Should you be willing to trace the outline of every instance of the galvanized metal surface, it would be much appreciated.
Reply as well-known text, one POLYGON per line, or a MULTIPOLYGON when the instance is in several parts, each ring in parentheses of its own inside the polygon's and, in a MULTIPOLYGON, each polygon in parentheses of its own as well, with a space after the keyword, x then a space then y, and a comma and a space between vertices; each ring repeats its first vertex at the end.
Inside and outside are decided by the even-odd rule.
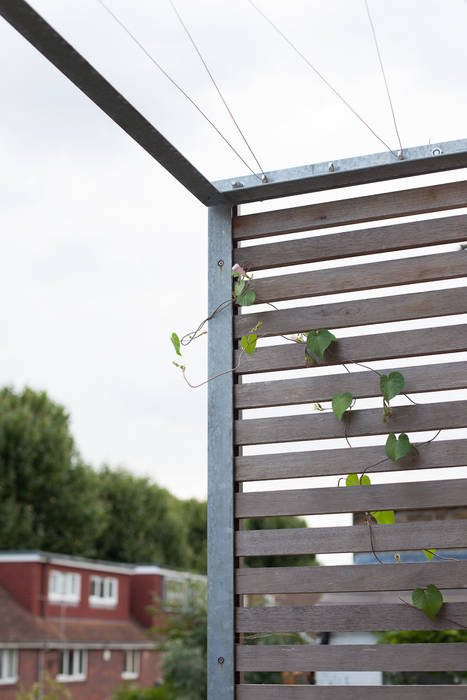
POLYGON ((332 170, 329 161, 276 171, 266 172, 268 182, 260 185, 254 176, 236 177, 211 183, 219 190, 226 194, 231 202, 239 204, 343 187, 454 169, 467 167, 467 139, 459 140, 404 149, 402 160, 396 159, 392 153, 386 152, 332 161, 332 170))
MULTIPOLYGON (((234 700, 234 538, 233 501, 234 497, 233 454, 233 372, 221 376, 209 383, 208 396, 208 700, 234 700)), ((232 234, 232 208, 221 205, 209 209, 208 306, 210 314, 224 300, 231 298, 232 234)), ((212 377, 232 367, 232 308, 230 304, 209 321, 208 350, 208 376, 212 377)))
POLYGON ((198 199, 206 205, 216 204, 227 200, 178 150, 99 73, 31 7, 23 0, 0 0, 0 14, 39 51, 130 136, 152 156, 198 199))

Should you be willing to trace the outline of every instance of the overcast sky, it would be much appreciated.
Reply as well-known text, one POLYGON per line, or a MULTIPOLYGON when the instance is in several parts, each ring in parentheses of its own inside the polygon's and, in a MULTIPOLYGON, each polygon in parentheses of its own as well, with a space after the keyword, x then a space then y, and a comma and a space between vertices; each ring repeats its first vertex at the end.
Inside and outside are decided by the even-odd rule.
MULTIPOLYGON (((172 331, 187 332, 206 315, 206 209, 7 24, 0 19, 1 102, 0 117, 0 320, 3 331, 0 347, 0 384, 45 390, 71 412, 73 433, 83 457, 94 465, 120 465, 149 476, 181 497, 206 497, 206 390, 189 391, 172 365, 173 354, 168 339, 172 331)), ((288 48, 245 0, 178 0, 177 4, 265 170, 381 151, 383 147, 288 48)), ((467 5, 463 0, 370 0, 404 147, 466 137, 467 5)), ((210 179, 241 176, 246 170, 188 102, 184 100, 94 0, 35 0, 32 5, 210 179)), ((394 149, 397 144, 363 0, 256 0, 394 149)), ((166 0, 107 0, 110 6, 248 159, 248 155, 166 0)), ((205 378, 205 345, 201 343, 188 359, 190 376, 196 381, 205 378)))

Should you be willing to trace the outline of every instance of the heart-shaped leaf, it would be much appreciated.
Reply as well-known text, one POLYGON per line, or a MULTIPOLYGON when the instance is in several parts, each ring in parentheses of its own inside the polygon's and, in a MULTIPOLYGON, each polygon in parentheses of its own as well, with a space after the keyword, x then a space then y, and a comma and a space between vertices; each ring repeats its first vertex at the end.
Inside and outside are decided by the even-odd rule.
POLYGON ((346 486, 370 485, 371 485, 370 479, 367 475, 363 475, 360 479, 357 474, 349 474, 346 479, 346 486))
POLYGON ((343 395, 335 394, 332 399, 332 410, 339 420, 342 420, 345 411, 349 408, 352 403, 353 398, 351 392, 345 392, 343 395))
POLYGON ((243 336, 241 339, 241 347, 247 354, 252 355, 256 347, 257 335, 252 333, 247 336, 249 337, 243 336))
POLYGON ((381 511, 371 512, 371 515, 374 517, 378 524, 395 524, 395 516, 394 511, 390 510, 391 511, 381 511))
POLYGON ((317 355, 322 361, 324 358, 324 353, 331 343, 336 341, 336 337, 329 331, 325 329, 318 330, 314 330, 307 333, 306 346, 306 353, 310 360, 312 354, 317 355))
POLYGON ((436 552, 436 549, 432 548, 433 549, 424 549, 423 552, 428 560, 431 561, 433 558, 436 552))
POLYGON ((438 588, 434 585, 430 583, 425 590, 421 588, 416 588, 412 594, 412 601, 415 606, 425 612, 428 617, 433 621, 444 603, 442 594, 438 588))
POLYGON ((253 304, 255 300, 256 296, 254 291, 250 289, 247 289, 241 293, 237 295, 236 300, 239 306, 249 306, 253 304))
POLYGON ((404 386, 404 376, 399 372, 392 372, 388 375, 381 375, 380 380, 380 388, 385 402, 389 404, 390 401, 401 392, 404 386))
POLYGON ((234 287, 234 294, 237 299, 239 295, 243 292, 245 285, 245 281, 242 279, 238 280, 240 281, 235 282, 234 287))
POLYGON ((174 347, 177 354, 177 355, 181 356, 180 347, 180 340, 178 336, 174 331, 171 336, 171 341, 174 347))
POLYGON ((395 433, 390 433, 387 439, 386 446, 386 454, 392 461, 396 462, 409 453, 412 447, 408 437, 404 432, 400 434, 399 438, 396 438, 395 433))

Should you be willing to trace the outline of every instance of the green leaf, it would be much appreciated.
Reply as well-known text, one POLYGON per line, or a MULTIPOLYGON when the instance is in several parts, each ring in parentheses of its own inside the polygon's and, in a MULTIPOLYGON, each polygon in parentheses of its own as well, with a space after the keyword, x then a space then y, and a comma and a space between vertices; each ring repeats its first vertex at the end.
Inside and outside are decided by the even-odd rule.
POLYGON ((346 479, 346 486, 354 486, 359 485, 359 478, 357 474, 349 474, 346 479))
POLYGON ((430 583, 425 590, 421 588, 416 588, 412 593, 412 601, 415 606, 425 612, 428 617, 433 621, 444 603, 442 594, 438 588, 434 585, 430 583))
POLYGON ((235 278, 237 278, 241 276, 240 273, 235 270, 231 270, 231 276, 235 278))
POLYGON ((424 549, 423 552, 428 560, 430 561, 433 559, 435 552, 436 554, 436 549, 432 548, 434 549, 424 549))
POLYGON ((371 485, 371 483, 370 479, 368 475, 365 474, 361 476, 361 477, 359 480, 359 484, 362 485, 371 485))
POLYGON ((412 447, 408 437, 404 432, 400 434, 399 438, 396 438, 395 433, 390 433, 387 439, 386 446, 386 454, 392 461, 396 462, 409 453, 412 447))
POLYGON ((390 510, 391 511, 381 511, 371 512, 371 515, 374 517, 378 524, 395 524, 395 516, 394 511, 390 510))
POLYGON ((404 386, 404 377, 401 373, 397 372, 391 372, 389 376, 385 375, 381 375, 380 380, 380 386, 381 392, 386 403, 387 403, 401 392, 404 386))
POLYGON ((180 356, 181 356, 180 347, 180 340, 177 334, 174 331, 171 336, 171 341, 175 349, 176 353, 180 356))
POLYGON ((238 280, 240 281, 235 282, 234 287, 234 294, 237 299, 239 295, 243 292, 245 285, 245 281, 242 279, 238 280))
POLYGON ((251 332, 248 337, 244 336, 241 339, 241 347, 247 354, 252 355, 256 347, 257 335, 251 332))
POLYGON ((255 300, 256 296, 254 291, 250 289, 247 289, 237 296, 237 301, 238 305, 243 306, 249 306, 253 304, 255 300))
POLYGON ((320 359, 324 360, 324 353, 331 343, 336 341, 336 337, 329 331, 325 329, 314 330, 307 333, 306 345, 307 355, 313 354, 317 355, 320 359))
POLYGON ((352 403, 353 398, 351 392, 345 392, 343 395, 335 394, 332 399, 332 410, 339 420, 342 420, 345 411, 349 408, 352 403))

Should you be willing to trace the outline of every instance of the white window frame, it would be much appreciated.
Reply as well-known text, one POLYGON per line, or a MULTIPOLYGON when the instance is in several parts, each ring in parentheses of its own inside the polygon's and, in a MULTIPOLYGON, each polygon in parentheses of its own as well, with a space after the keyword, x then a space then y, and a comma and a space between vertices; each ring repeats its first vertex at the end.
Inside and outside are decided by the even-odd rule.
POLYGON ((13 684, 17 682, 18 678, 18 650, 4 647, 0 647, 0 685, 13 684))
POLYGON ((116 607, 118 602, 118 579, 114 577, 107 577, 96 575, 92 575, 90 578, 90 587, 89 604, 93 607, 116 607), (93 587, 101 592, 97 595, 92 593, 93 587))
POLYGON ((122 678, 125 680, 135 679, 139 677, 140 671, 140 655, 141 657, 140 650, 130 649, 124 651, 124 666, 122 674, 122 678))
POLYGON ((62 682, 84 681, 87 677, 87 650, 83 649, 60 649, 59 672, 56 677, 57 681, 62 682), (62 659, 67 659, 66 665, 68 666, 69 672, 60 673, 60 669, 62 668, 62 659), (80 662, 80 655, 82 655, 82 667, 81 671, 79 670, 80 662))
POLYGON ((50 603, 60 603, 79 604, 81 597, 81 575, 75 572, 65 572, 53 569, 49 574, 48 599, 50 603))

